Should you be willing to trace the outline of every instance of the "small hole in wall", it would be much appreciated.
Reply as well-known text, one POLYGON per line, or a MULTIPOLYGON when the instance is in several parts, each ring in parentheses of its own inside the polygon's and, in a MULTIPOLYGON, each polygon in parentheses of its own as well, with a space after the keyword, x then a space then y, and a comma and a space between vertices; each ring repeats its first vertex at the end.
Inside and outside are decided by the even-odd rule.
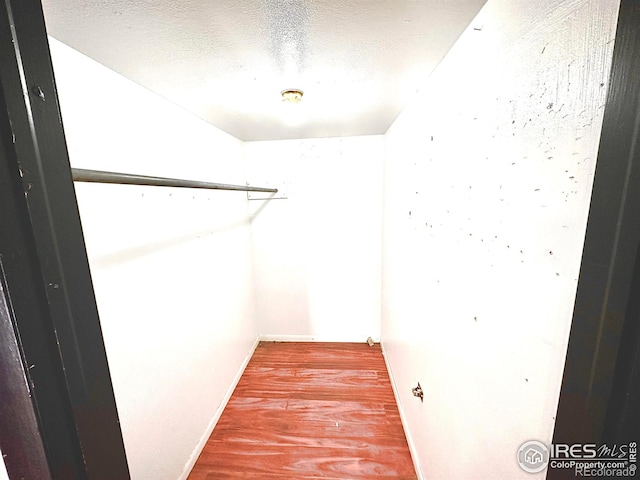
POLYGON ((418 382, 417 386, 413 388, 412 389, 412 393, 414 397, 420 398, 420 401, 423 402, 424 400, 424 393, 421 386, 419 382, 418 382))

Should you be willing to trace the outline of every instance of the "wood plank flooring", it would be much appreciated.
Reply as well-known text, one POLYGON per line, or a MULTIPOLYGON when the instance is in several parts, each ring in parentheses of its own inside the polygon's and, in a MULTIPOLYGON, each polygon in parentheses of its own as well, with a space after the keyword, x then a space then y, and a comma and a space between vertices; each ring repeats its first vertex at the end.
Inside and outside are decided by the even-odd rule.
POLYGON ((283 480, 328 479, 332 480, 363 479, 414 480, 416 476, 385 365, 379 345, 344 343, 292 343, 260 342, 221 417, 190 475, 189 480, 245 479, 283 480))

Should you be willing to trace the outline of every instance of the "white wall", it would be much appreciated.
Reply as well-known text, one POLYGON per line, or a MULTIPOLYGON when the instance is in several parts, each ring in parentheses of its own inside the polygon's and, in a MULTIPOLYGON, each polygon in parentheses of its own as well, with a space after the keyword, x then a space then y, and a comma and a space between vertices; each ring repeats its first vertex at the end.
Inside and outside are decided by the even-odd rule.
POLYGON ((365 341, 368 336, 379 338, 380 332, 382 167, 384 152, 384 136, 253 142, 245 143, 249 179, 252 184, 271 184, 282 189, 289 198, 250 202, 257 214, 252 223, 257 314, 261 332, 271 338, 310 339, 325 341, 365 341))
POLYGON ((412 444, 425 479, 479 478, 488 479, 543 478, 520 471, 515 459, 519 444, 531 439, 551 441, 574 300, 608 78, 618 4, 616 0, 536 1, 490 0, 386 135, 382 341, 399 393, 412 444), (409 391, 419 380, 426 394, 422 405, 409 391))
MULTIPOLYGON (((237 373, 257 338, 252 290, 250 237, 246 193, 238 192, 76 183, 76 190, 129 465, 133 480, 174 480, 183 474, 188 460, 207 437, 211 423, 237 373)), ((62 44, 50 38, 53 61, 72 166, 227 183, 245 183, 242 143, 62 44)))

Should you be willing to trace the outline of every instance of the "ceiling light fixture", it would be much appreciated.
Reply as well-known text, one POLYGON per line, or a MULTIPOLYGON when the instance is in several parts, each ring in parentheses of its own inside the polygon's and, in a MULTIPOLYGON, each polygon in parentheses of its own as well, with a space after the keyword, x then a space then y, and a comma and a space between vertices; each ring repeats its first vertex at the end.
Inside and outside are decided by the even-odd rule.
POLYGON ((300 102, 303 96, 303 91, 296 89, 288 89, 281 92, 282 98, 284 102, 296 104, 300 102))

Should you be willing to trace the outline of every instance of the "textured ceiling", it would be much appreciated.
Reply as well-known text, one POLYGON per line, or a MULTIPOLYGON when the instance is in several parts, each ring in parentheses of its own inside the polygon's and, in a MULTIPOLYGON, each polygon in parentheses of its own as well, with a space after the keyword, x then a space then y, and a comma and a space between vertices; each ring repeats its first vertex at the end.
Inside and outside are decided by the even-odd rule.
POLYGON ((419 87, 487 0, 185 0, 43 0, 48 32, 53 37, 188 110, 223 130, 243 140, 257 140, 379 134, 384 133, 419 87), (304 91, 303 101, 295 106, 281 101, 280 91, 294 87, 304 91))

